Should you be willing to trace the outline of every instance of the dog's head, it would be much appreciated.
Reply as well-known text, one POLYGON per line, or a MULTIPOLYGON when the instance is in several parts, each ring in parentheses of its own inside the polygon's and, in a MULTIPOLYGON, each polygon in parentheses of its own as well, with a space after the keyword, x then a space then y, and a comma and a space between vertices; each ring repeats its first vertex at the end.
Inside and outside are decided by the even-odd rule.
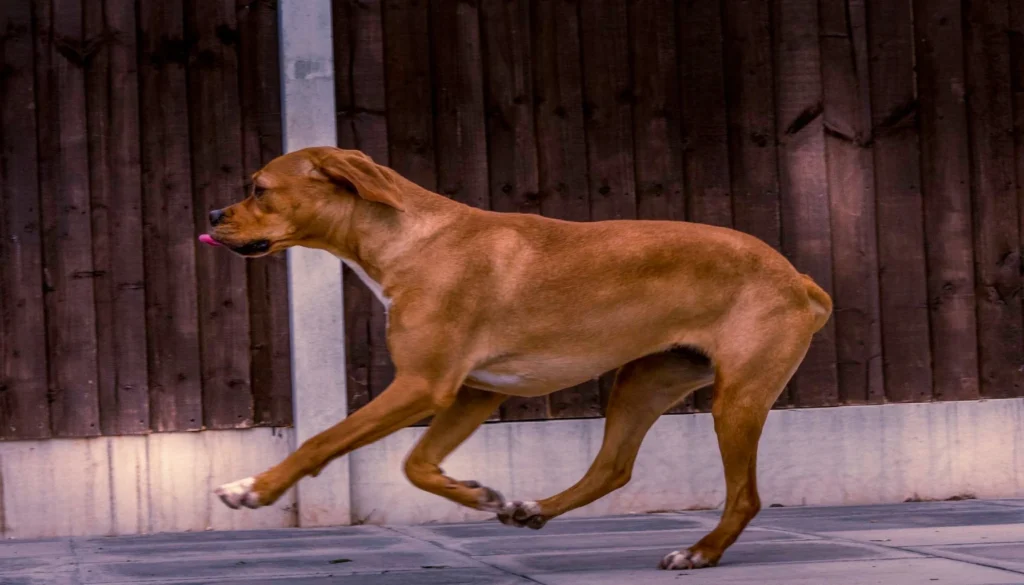
POLYGON ((361 152, 330 147, 315 147, 296 151, 274 159, 254 175, 249 195, 243 200, 224 208, 210 211, 210 232, 199 237, 200 241, 214 246, 222 245, 241 255, 254 257, 276 252, 295 245, 322 247, 320 240, 335 229, 355 207, 357 198, 405 211, 394 171, 373 162, 371 158, 361 152))

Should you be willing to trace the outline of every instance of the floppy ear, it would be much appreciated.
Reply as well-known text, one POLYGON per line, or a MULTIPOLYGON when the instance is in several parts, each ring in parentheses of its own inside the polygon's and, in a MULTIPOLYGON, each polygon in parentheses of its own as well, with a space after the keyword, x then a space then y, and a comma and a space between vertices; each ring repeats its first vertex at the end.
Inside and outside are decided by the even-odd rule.
POLYGON ((385 204, 400 211, 405 211, 399 191, 398 185, 393 176, 393 171, 375 163, 367 156, 359 152, 339 150, 333 151, 321 160, 318 168, 328 179, 351 190, 364 199, 385 204))

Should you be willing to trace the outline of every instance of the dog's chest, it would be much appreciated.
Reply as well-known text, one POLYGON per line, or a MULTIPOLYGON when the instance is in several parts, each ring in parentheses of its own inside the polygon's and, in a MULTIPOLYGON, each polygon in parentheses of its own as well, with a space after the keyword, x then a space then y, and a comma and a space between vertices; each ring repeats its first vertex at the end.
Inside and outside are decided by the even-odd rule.
POLYGON ((342 258, 345 265, 349 267, 372 292, 387 310, 391 303, 391 299, 383 294, 382 286, 368 275, 363 268, 354 262, 342 258))

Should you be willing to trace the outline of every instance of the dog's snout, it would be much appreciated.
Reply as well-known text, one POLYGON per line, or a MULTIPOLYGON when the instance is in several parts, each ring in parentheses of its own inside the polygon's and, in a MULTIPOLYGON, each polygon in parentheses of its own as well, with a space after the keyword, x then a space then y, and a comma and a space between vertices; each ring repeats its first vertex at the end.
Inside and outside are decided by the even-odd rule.
POLYGON ((225 214, 223 210, 219 209, 216 209, 209 212, 209 221, 212 226, 216 226, 224 220, 225 214))

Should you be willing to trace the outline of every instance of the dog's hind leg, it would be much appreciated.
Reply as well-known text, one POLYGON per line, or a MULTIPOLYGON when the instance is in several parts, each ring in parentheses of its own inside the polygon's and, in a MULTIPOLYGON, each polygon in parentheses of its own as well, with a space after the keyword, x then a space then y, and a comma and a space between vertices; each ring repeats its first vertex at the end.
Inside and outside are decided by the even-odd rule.
MULTIPOLYGON (((759 340, 747 338, 733 340, 732 346, 716 354, 716 380, 712 411, 723 464, 726 484, 726 499, 723 514, 717 527, 690 548, 670 553, 660 562, 661 569, 690 569, 716 565, 725 550, 734 542, 761 508, 756 482, 756 456, 760 435, 770 409, 806 354, 814 327, 812 319, 788 320, 771 327, 761 326, 765 336, 759 340)), ((751 327, 737 330, 755 330, 751 327)))
POLYGON ((681 350, 650 355, 631 362, 619 369, 609 400, 602 447, 587 473, 576 484, 559 494, 538 502, 509 502, 499 514, 499 520, 506 524, 539 529, 550 519, 587 504, 625 485, 629 481, 636 456, 644 436, 659 416, 691 392, 713 382, 713 371, 705 357, 681 350))
POLYGON ((446 498, 468 507, 488 511, 498 512, 505 501, 498 492, 471 481, 458 481, 445 475, 439 466, 443 460, 481 425, 508 396, 466 387, 462 387, 451 406, 437 414, 427 431, 410 453, 405 463, 405 474, 412 484, 423 490, 446 498))

